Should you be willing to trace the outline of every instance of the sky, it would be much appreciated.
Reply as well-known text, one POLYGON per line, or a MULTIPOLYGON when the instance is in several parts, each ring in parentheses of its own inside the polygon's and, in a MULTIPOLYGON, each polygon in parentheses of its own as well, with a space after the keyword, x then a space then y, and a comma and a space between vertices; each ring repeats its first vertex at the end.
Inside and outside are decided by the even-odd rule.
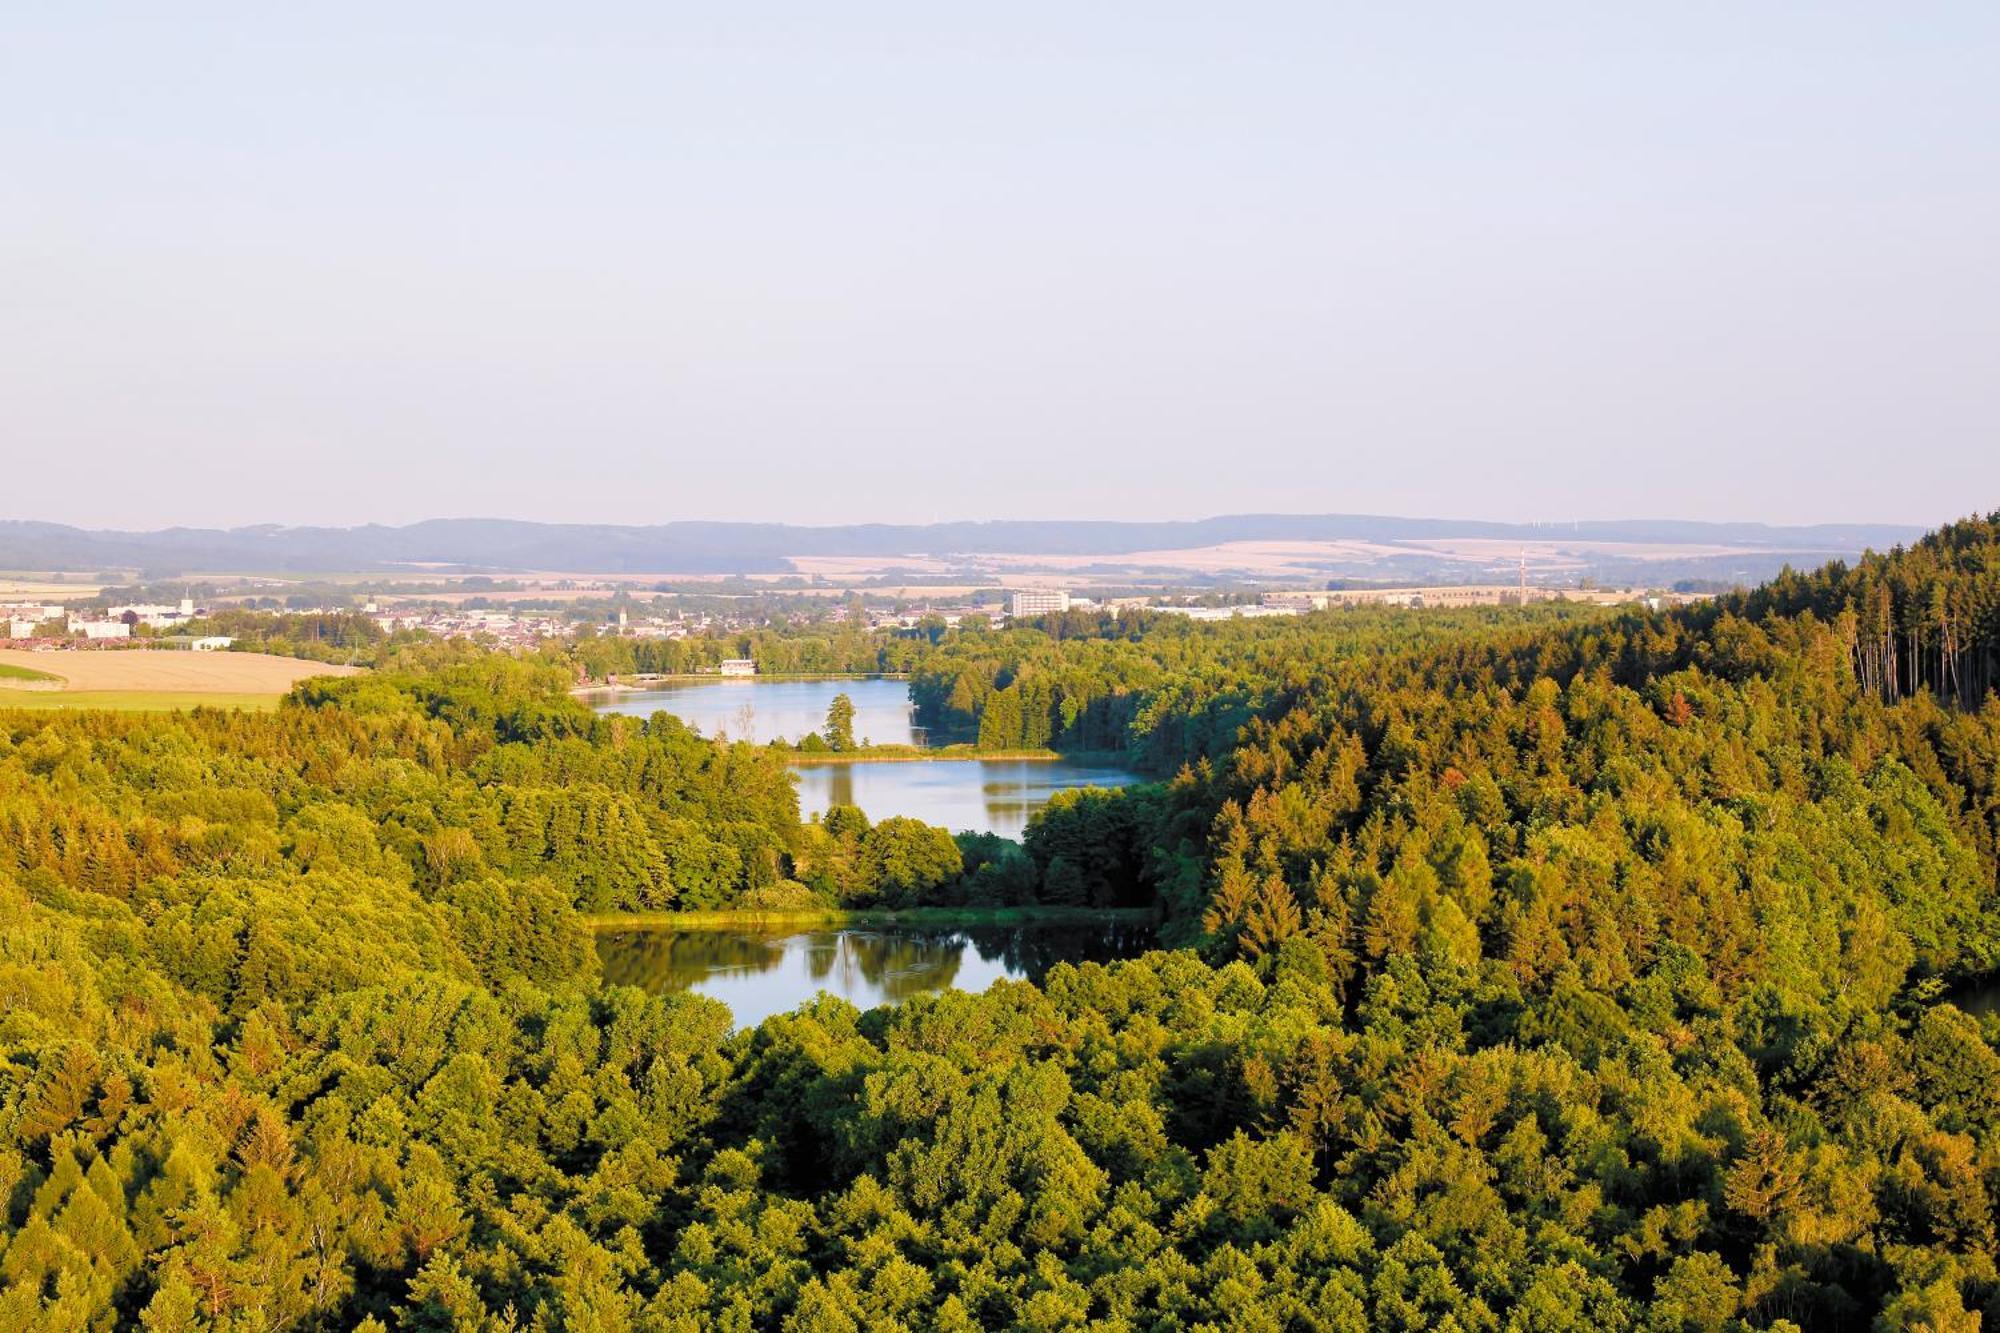
POLYGON ((466 515, 645 524, 687 518, 833 522, 1337 512, 1522 520, 1623 517, 1933 523, 2000 503, 2000 4, 1363 4, 675 4, 108 4, 0 5, 0 515, 104 527, 391 522, 466 515))

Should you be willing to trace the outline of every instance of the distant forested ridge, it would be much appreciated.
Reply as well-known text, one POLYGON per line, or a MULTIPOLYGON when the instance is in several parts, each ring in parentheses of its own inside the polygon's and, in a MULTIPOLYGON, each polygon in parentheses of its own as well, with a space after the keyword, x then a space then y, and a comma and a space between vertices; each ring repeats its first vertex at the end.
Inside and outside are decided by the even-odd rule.
POLYGON ((1398 542, 1441 538, 1744 546, 1782 557, 1799 551, 1816 558, 1915 539, 1920 529, 1881 524, 1795 526, 1633 520, 1544 525, 1346 515, 1240 515, 1185 522, 1019 521, 814 526, 686 521, 643 526, 543 523, 493 519, 432 520, 405 526, 178 528, 149 532, 97 531, 50 523, 0 521, 0 569, 137 569, 168 573, 228 571, 359 572, 441 566, 494 571, 555 570, 580 573, 783 573, 789 556, 897 557, 919 551, 936 555, 1000 553, 1114 556, 1240 541, 1356 540, 1398 542))
POLYGON ((1016 853, 842 814, 805 826, 773 751, 712 743, 671 722, 595 719, 561 693, 572 672, 427 647, 376 677, 306 683, 276 715, 0 715, 0 1327, 564 1329, 1975 1330, 2000 1318, 2000 1020, 1968 998, 2000 969, 2000 698, 1994 691, 2000 534, 1986 518, 1891 552, 1678 613, 1313 616, 1280 628, 1064 625, 939 637, 914 670, 983 730, 1005 692, 1056 730, 1154 755, 1161 782, 1060 799, 1016 853), (602 986, 577 909, 647 895, 967 896, 1158 904, 1176 950, 866 1013, 828 998, 737 1035, 712 1001, 602 986))

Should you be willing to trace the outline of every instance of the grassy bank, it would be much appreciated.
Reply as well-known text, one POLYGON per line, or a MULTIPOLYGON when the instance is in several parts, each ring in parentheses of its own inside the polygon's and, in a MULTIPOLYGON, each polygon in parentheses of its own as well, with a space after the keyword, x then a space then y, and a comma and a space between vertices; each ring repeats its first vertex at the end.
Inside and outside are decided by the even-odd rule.
POLYGON ((908 673, 762 673, 753 676, 724 676, 717 672, 667 674, 642 677, 622 677, 615 682, 599 682, 576 687, 572 692, 578 694, 641 692, 658 686, 695 683, 730 683, 901 680, 909 679, 908 673))
POLYGON ((639 929, 715 930, 831 928, 895 925, 914 926, 1011 926, 1124 921, 1142 924, 1155 918, 1152 909, 1099 909, 1053 906, 991 908, 837 909, 833 908, 792 911, 674 911, 585 914, 586 924, 595 931, 639 929))
POLYGON ((932 748, 900 745, 874 745, 843 752, 806 750, 795 746, 785 748, 785 760, 790 763, 837 764, 990 760, 1001 761, 1053 762, 1066 761, 1091 766, 1124 768, 1129 766, 1129 755, 1115 751, 1084 751, 1064 753, 1048 749, 981 750, 968 742, 932 748))
POLYGON ((255 711, 274 711, 283 696, 276 694, 179 691, 99 691, 23 689, 0 689, 0 709, 53 710, 171 711, 201 707, 255 711))
POLYGON ((37 670, 7 662, 0 662, 0 680, 36 682, 59 682, 61 678, 51 673, 37 670))

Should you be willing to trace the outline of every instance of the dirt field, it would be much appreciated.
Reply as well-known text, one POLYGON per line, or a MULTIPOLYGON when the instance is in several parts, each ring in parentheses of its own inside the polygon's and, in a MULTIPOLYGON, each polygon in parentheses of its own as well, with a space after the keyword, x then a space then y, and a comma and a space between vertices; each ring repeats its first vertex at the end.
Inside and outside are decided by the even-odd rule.
POLYGON ((0 576, 0 600, 38 600, 48 602, 60 602, 86 599, 97 596, 102 585, 50 581, 14 576, 0 576))
POLYGON ((0 704, 8 692, 133 692, 232 695, 278 695, 287 692, 297 681, 311 676, 353 674, 356 669, 264 654, 167 650, 64 650, 44 652, 0 648, 0 662, 59 677, 62 683, 53 690, 47 682, 0 680, 0 704))

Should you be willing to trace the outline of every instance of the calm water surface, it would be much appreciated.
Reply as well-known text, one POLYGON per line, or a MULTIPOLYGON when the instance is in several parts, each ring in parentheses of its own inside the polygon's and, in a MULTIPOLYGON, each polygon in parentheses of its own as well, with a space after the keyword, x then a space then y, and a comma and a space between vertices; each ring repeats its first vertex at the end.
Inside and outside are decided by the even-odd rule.
MULTIPOLYGON (((1118 787, 1138 780, 1127 770, 1062 761, 976 760, 919 761, 797 764, 802 814, 810 818, 836 804, 859 806, 873 821, 901 815, 958 831, 988 832, 1019 839, 1030 817, 1057 790, 1083 786, 1118 787)), ((922 729, 913 725, 906 683, 898 680, 784 680, 750 678, 677 682, 656 689, 601 695, 594 701, 600 712, 645 716, 665 710, 707 735, 765 743, 775 738, 793 742, 823 727, 827 708, 836 695, 846 692, 856 705, 855 736, 883 744, 922 744, 922 729)))
POLYGON ((1960 1009, 1974 1016, 2000 1013, 2000 979, 1991 979, 1970 987, 1948 998, 1960 1009))
POLYGON ((794 742, 822 729, 833 697, 845 692, 855 704, 854 736, 880 744, 922 744, 922 730, 913 725, 907 682, 887 679, 803 680, 720 678, 712 680, 674 681, 653 689, 607 693, 592 700, 600 712, 646 717, 665 710, 710 737, 720 736, 762 744, 775 739, 794 742))
POLYGON ((596 942, 607 983, 638 985, 650 991, 692 991, 726 1003, 739 1026, 751 1026, 774 1014, 788 1012, 826 990, 865 1009, 948 988, 979 992, 1001 978, 1038 980, 1057 962, 1101 961, 1138 955, 1154 945, 1152 925, 1122 921, 957 928, 895 926, 804 931, 694 930, 638 930, 600 933, 596 942))
POLYGON ((801 813, 806 817, 823 813, 832 805, 856 805, 875 822, 891 816, 906 816, 958 831, 991 832, 1019 840, 1032 813, 1044 806, 1056 790, 1083 786, 1118 787, 1138 780, 1123 769, 1090 766, 1067 761, 939 760, 906 762, 800 764, 794 767, 799 776, 801 813))

